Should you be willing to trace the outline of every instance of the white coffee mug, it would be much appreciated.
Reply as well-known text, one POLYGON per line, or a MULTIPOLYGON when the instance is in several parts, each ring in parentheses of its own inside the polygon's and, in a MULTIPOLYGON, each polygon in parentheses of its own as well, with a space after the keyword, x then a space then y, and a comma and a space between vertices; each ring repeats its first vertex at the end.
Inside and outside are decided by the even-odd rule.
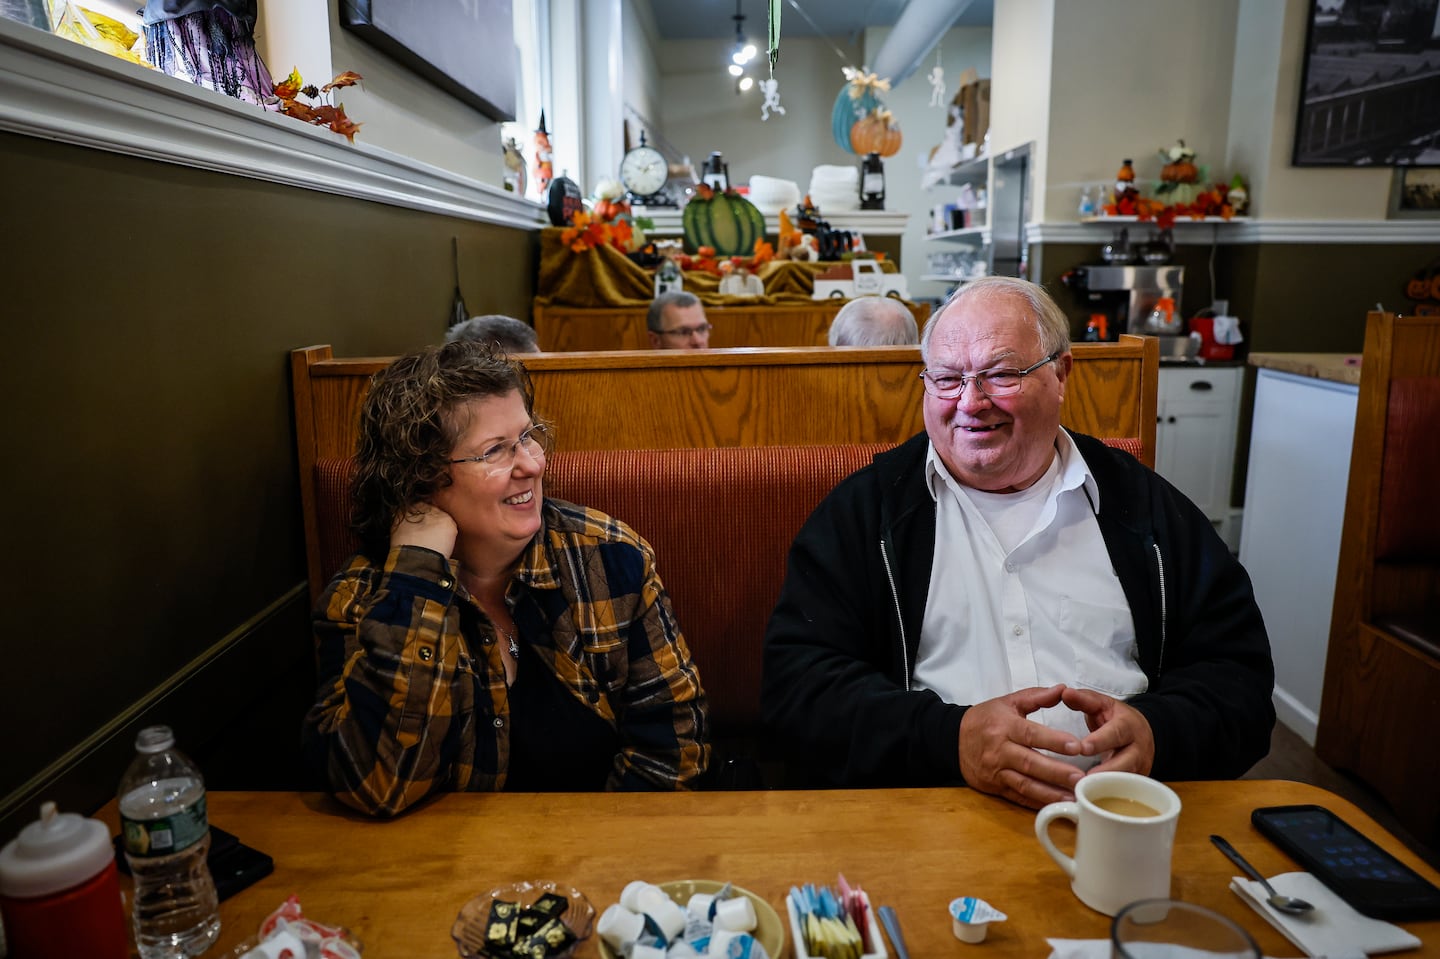
POLYGON ((1076 802, 1051 803, 1039 811, 1034 825, 1039 842, 1072 880, 1071 888, 1083 904, 1112 917, 1127 904, 1140 899, 1169 897, 1173 843, 1181 802, 1173 790, 1155 780, 1133 773, 1113 771, 1088 774, 1075 785, 1076 802), (1077 829, 1074 858, 1061 853, 1049 836, 1049 826, 1056 818, 1074 821, 1077 829))

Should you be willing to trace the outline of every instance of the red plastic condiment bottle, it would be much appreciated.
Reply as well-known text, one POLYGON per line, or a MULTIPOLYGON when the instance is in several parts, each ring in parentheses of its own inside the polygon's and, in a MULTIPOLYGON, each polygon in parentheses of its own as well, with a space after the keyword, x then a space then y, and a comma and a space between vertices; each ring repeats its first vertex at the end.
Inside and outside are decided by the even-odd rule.
POLYGON ((42 804, 40 819, 25 826, 17 837, 0 850, 0 914, 3 918, 5 940, 12 957, 28 959, 126 959, 128 951, 126 924, 113 849, 106 827, 101 822, 72 813, 59 814, 53 801, 42 804))

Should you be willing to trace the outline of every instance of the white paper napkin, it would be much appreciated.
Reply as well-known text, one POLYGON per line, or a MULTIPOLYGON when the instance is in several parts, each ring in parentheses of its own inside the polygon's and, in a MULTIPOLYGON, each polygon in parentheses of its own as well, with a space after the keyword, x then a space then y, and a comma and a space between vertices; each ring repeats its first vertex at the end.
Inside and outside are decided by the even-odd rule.
POLYGON ((1316 907, 1311 912, 1298 916, 1282 913, 1268 904, 1263 887, 1259 883, 1240 877, 1232 877, 1230 888, 1308 956, 1329 959, 1379 954, 1417 948, 1422 944, 1419 939, 1396 925, 1362 915, 1312 875, 1306 872, 1292 872, 1270 877, 1270 883, 1279 893, 1307 900, 1316 907))

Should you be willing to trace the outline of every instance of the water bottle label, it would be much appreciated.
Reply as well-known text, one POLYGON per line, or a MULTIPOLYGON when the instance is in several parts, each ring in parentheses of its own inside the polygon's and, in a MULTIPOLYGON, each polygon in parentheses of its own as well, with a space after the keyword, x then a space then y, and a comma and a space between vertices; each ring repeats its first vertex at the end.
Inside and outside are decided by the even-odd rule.
POLYGON ((134 856, 167 856, 186 849, 204 837, 209 830, 205 796, 201 796, 196 802, 172 815, 151 820, 135 820, 121 815, 126 853, 134 856))

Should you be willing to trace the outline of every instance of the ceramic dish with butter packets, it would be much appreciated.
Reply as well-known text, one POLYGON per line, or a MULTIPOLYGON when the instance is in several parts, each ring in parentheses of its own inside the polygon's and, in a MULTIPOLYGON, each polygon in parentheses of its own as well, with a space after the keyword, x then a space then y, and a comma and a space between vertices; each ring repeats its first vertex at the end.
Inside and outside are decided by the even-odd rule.
POLYGON ((578 945, 589 937, 594 926, 595 911, 581 891, 567 885, 550 881, 523 881, 500 886, 465 902, 450 931, 462 959, 510 959, 516 957, 555 959, 572 956, 578 945))

